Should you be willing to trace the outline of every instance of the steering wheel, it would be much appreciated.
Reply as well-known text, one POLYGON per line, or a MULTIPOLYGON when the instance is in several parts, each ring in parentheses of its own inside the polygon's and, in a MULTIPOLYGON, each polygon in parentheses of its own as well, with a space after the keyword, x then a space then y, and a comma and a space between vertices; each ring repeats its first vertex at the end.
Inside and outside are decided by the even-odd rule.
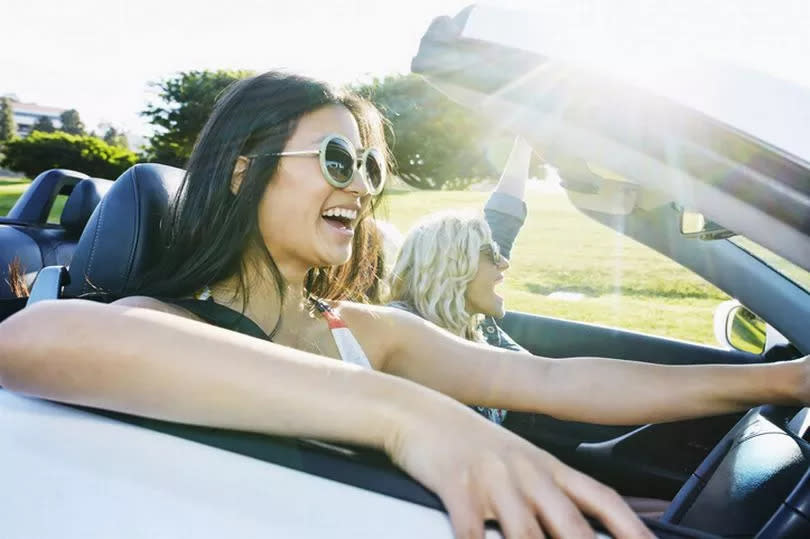
POLYGON ((810 537, 810 445, 803 439, 810 417, 810 409, 768 405, 751 409, 718 443, 679 491, 663 516, 662 521, 724 536, 769 537, 810 537))

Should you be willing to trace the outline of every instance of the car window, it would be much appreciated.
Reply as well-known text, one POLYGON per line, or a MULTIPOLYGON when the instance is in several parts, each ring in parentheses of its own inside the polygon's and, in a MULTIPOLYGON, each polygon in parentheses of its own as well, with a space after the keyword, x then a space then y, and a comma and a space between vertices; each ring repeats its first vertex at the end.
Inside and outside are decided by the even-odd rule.
POLYGON ((728 240, 760 260, 776 271, 802 288, 806 291, 810 292, 810 272, 799 267, 751 240, 743 236, 734 236, 728 240))
MULTIPOLYGON (((505 298, 507 309, 578 321, 612 326, 659 336, 713 345, 717 345, 713 330, 714 311, 720 303, 729 299, 727 295, 694 273, 653 250, 586 217, 571 204, 562 188, 546 181, 530 180, 527 194, 528 218, 515 243, 505 282, 495 290, 505 298)), ((387 217, 404 232, 417 217, 436 210, 461 207, 481 209, 489 192, 417 192, 393 194, 389 197, 387 217)))

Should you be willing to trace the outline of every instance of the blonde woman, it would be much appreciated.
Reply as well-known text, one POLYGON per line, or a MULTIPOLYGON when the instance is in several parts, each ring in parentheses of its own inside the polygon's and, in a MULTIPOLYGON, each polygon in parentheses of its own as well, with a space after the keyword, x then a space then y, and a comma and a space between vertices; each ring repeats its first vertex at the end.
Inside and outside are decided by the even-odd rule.
MULTIPOLYGON (((483 214, 439 213, 428 216, 417 223, 408 235, 409 246, 418 241, 433 255, 435 247, 431 245, 430 233, 443 227, 443 241, 451 241, 450 246, 454 247, 453 239, 460 239, 468 234, 477 235, 479 243, 486 244, 485 255, 496 266, 508 265, 514 242, 526 219, 527 208, 524 200, 532 149, 522 138, 517 136, 498 183, 485 204, 483 214), (475 229, 465 230, 467 223, 475 229), (450 230, 453 224, 458 225, 454 230, 450 230)), ((475 324, 470 334, 458 331, 447 325, 447 321, 426 313, 423 317, 459 335, 472 340, 484 340, 491 345, 516 351, 525 351, 497 325, 496 320, 504 316, 503 299, 492 291, 488 291, 484 274, 480 279, 482 290, 476 294, 479 284, 473 286, 473 298, 480 296, 479 309, 473 321, 465 320, 464 324, 475 324)), ((407 267, 416 256, 411 247, 406 257, 402 238, 397 231, 395 244, 401 253, 392 272, 385 268, 389 275, 405 274, 407 267)), ((391 305, 421 314, 412 297, 405 297, 401 282, 399 295, 391 294, 391 305)), ((426 283, 435 278, 440 280, 447 267, 442 265, 444 261, 436 260, 436 267, 443 267, 438 273, 431 270, 434 261, 430 260, 419 275, 426 283)), ((478 253, 473 258, 466 258, 465 273, 476 272, 478 253)), ((432 257, 423 253, 418 257, 423 261, 432 257)), ((434 288, 441 281, 434 281, 434 288)), ((456 316, 464 318, 460 312, 456 316)))
MULTIPOLYGON (((502 256, 484 216, 476 213, 442 212, 425 217, 408 232, 393 271, 390 306, 409 311, 463 338, 483 344, 487 343, 482 326, 485 317, 502 318, 505 313, 503 298, 495 292, 495 287, 502 281, 509 262, 502 256)), ((501 424, 507 415, 505 410, 475 406, 476 410, 493 422, 501 424)), ((498 328, 503 337, 498 336, 501 347, 514 350, 523 350, 498 328)), ((492 320, 486 327, 497 327, 492 320)))
MULTIPOLYGON (((503 279, 503 273, 509 266, 508 260, 515 239, 525 221, 527 212, 524 200, 532 149, 526 142, 517 137, 499 181, 484 208, 484 214, 449 212, 433 214, 419 221, 408 234, 393 270, 392 279, 391 306, 412 312, 466 339, 516 351, 525 351, 498 326, 496 321, 505 315, 504 300, 493 290, 503 279)), ((476 410, 495 423, 501 424, 507 415, 505 410, 475 406, 476 410)))

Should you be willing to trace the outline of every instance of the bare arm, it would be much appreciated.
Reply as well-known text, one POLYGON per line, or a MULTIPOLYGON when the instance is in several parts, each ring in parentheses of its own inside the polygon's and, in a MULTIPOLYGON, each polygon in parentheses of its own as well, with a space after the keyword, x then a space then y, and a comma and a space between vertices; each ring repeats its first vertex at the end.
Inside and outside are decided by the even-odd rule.
POLYGON ((409 381, 274 344, 178 316, 181 312, 164 305, 151 309, 119 305, 103 305, 81 300, 42 301, 0 323, 0 383, 7 389, 29 395, 185 423, 347 442, 384 449, 399 466, 440 496, 448 510, 457 537, 483 538, 483 521, 497 517, 508 537, 540 536, 540 525, 559 536, 585 536, 591 532, 580 511, 599 517, 616 536, 650 537, 642 525, 615 493, 503 429, 498 428, 446 396, 409 381), (42 331, 45 327, 54 338, 44 339, 42 331))
POLYGON ((18 358, 17 362, 4 361, 0 373, 3 386, 13 391, 58 400, 180 422, 288 435, 318 437, 383 448, 392 424, 403 418, 390 417, 397 412, 386 405, 388 392, 398 395, 421 391, 417 386, 404 385, 395 378, 356 368, 343 363, 274 344, 153 309, 98 304, 79 300, 65 300, 30 307, 1 324, 3 356, 18 358), (40 327, 45 326, 57 338, 43 339, 40 327))
POLYGON ((511 151, 494 192, 506 194, 521 200, 525 199, 525 191, 532 149, 521 137, 516 137, 511 151))
POLYGON ((548 414, 561 419, 624 425, 670 421, 734 411, 765 403, 796 403, 807 400, 807 359, 774 364, 735 366, 728 365, 674 366, 601 358, 579 358, 551 359, 475 344, 454 336, 419 318, 404 312, 392 312, 378 318, 381 322, 397 328, 397 345, 385 365, 385 371, 419 382, 466 403, 548 414))
POLYGON ((496 187, 485 204, 484 213, 491 230, 493 238, 499 246, 502 255, 509 259, 515 241, 526 219, 527 211, 524 199, 531 155, 531 148, 519 136, 514 142, 512 150, 496 187))

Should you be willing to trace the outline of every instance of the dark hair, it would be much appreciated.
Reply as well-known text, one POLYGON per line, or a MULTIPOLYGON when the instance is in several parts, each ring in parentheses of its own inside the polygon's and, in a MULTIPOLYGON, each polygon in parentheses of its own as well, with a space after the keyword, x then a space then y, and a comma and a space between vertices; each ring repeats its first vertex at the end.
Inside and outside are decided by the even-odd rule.
MULTIPOLYGON (((245 252, 258 246, 274 278, 277 291, 283 301, 283 278, 261 238, 258 225, 258 206, 267 185, 276 170, 279 159, 271 154, 282 151, 302 116, 324 106, 337 104, 345 106, 357 120, 363 145, 381 147, 387 156, 382 117, 374 106, 358 97, 338 92, 321 81, 275 71, 235 82, 224 91, 199 136, 187 165, 187 171, 169 215, 162 225, 162 254, 160 259, 143 277, 133 293, 161 297, 184 297, 226 278, 238 276, 238 287, 234 295, 242 295, 244 307, 248 301, 245 252), (264 153, 264 157, 252 159, 236 197, 229 187, 238 156, 264 153)), ((307 291, 321 298, 366 301, 365 291, 371 288, 378 273, 376 269, 378 244, 369 239, 369 226, 362 217, 356 229, 352 259, 342 266, 331 268, 316 268, 310 271, 305 284, 307 291)), ((366 203, 365 217, 373 212, 374 200, 366 203)))

